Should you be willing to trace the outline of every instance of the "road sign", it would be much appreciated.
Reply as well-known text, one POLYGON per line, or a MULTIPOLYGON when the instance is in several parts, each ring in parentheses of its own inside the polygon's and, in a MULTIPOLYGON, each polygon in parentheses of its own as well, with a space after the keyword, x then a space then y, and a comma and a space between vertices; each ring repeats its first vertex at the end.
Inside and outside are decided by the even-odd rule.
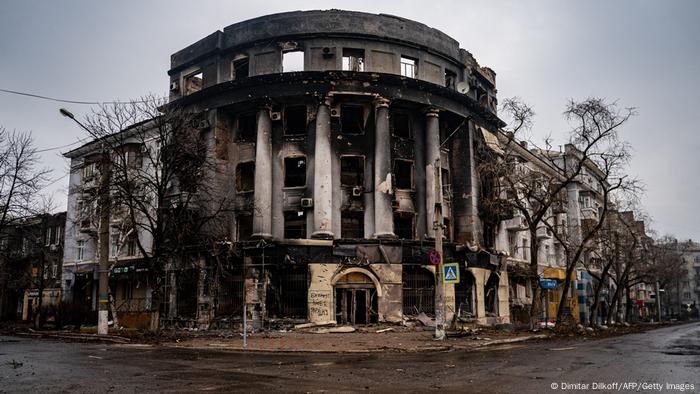
POLYGON ((430 249, 429 254, 429 262, 434 265, 438 265, 440 262, 440 253, 438 252, 434 249, 430 249))
POLYGON ((541 288, 546 289, 555 289, 557 286, 557 281, 554 279, 540 279, 541 287, 541 288))
POLYGON ((458 263, 449 263, 443 265, 443 282, 447 284, 454 284, 459 283, 459 267, 458 263))

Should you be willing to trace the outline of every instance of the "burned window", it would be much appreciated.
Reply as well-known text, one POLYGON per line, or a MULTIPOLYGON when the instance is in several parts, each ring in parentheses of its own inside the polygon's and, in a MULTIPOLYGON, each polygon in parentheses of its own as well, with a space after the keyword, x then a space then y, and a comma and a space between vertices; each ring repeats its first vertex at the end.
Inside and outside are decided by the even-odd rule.
POLYGON ((444 199, 448 201, 450 200, 452 195, 451 186, 450 174, 449 170, 445 168, 441 168, 441 182, 442 186, 443 198, 444 199))
POLYGON ((417 59, 412 58, 404 56, 401 56, 400 62, 401 70, 401 75, 406 77, 413 78, 417 78, 417 63, 418 63, 417 59))
POLYGON ((222 270, 219 276, 219 284, 217 292, 216 316, 242 316, 243 306, 245 302, 244 295, 244 276, 242 268, 236 267, 228 270, 222 270))
POLYGON ((304 52, 299 50, 295 50, 293 51, 289 51, 283 52, 282 68, 282 72, 291 72, 304 71, 304 52))
POLYGON ((284 217, 284 239, 306 239, 306 219, 304 211, 294 211, 292 212, 285 212, 284 217))
POLYGON ((350 187, 361 186, 364 184, 364 157, 360 156, 342 156, 340 160, 341 168, 341 185, 350 187))
POLYGON ((364 237, 364 212, 360 211, 345 211, 341 213, 341 238, 348 238, 359 239, 364 237))
POLYGON ((302 156, 298 157, 288 157, 284 159, 285 170, 285 174, 284 187, 302 187, 306 185, 306 158, 302 156))
POLYGON ((497 274, 492 272, 484 288, 484 296, 485 312, 489 315, 494 316, 498 315, 498 298, 499 278, 497 274))
POLYGON ((392 113, 392 131, 393 135, 399 137, 408 139, 412 137, 410 117, 408 113, 402 112, 396 112, 392 113))
POLYGON ((341 105, 341 112, 340 116, 341 128, 341 132, 345 134, 364 134, 365 130, 365 125, 364 108, 360 105, 352 105, 348 104, 346 105, 341 105))
POLYGON ((185 95, 191 94, 201 90, 203 86, 203 74, 200 70, 196 72, 188 75, 184 77, 185 95))
POLYGON ((360 72, 364 71, 364 65, 365 61, 364 56, 364 49, 343 48, 342 67, 342 71, 353 71, 360 72))
POLYGON ((414 239, 414 226, 415 218, 414 214, 405 212, 394 212, 394 232, 399 239, 414 239))
POLYGON ((394 163, 394 184, 397 189, 404 189, 409 190, 413 188, 414 181, 413 180, 413 163, 407 160, 397 159, 394 163))
POLYGON ((417 315, 421 313, 434 314, 435 296, 435 281, 434 274, 426 269, 418 265, 403 265, 402 270, 403 313, 406 315, 417 315))
POLYGON ((176 298, 177 316, 181 318, 195 318, 197 310, 197 299, 199 270, 194 269, 186 269, 177 273, 176 286, 176 298))
POLYGON ((284 265, 275 267, 266 267, 267 276, 269 279, 266 296, 266 306, 269 316, 281 318, 299 318, 306 319, 308 315, 308 267, 305 265, 293 266, 295 265, 284 265))
POLYGON ((238 140, 242 142, 255 142, 257 134, 257 121, 255 113, 247 113, 245 114, 241 114, 238 119, 238 140))
POLYGON ((252 236, 253 232, 253 215, 238 215, 237 218, 237 241, 243 241, 248 239, 252 236))
POLYGON ((445 71, 445 87, 453 89, 455 89, 456 83, 456 73, 453 72, 447 69, 445 71))
POLYGON ((254 185, 255 165, 253 161, 247 162, 239 163, 236 168, 236 192, 248 192, 254 190, 254 185))
POLYGON ((298 106, 290 106, 285 108, 284 113, 284 125, 285 135, 305 135, 307 128, 307 107, 303 104, 298 106))
POLYGON ((467 270, 465 270, 460 267, 461 272, 460 275, 460 281, 454 286, 455 294, 455 305, 457 309, 457 315, 460 317, 474 317, 476 312, 475 308, 476 302, 476 287, 473 275, 467 270))
POLYGON ((240 55, 235 57, 231 64, 231 80, 239 80, 247 78, 249 75, 249 58, 246 56, 242 56, 240 55))

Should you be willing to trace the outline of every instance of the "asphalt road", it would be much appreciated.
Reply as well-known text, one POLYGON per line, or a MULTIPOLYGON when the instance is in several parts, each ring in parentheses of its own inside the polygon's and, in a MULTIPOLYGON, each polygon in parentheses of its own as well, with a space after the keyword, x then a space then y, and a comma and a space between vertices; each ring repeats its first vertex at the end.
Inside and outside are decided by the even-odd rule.
POLYGON ((81 344, 0 336, 0 392, 83 393, 123 392, 134 393, 161 392, 323 392, 421 392, 430 391, 499 393, 610 392, 681 392, 680 387, 666 384, 684 385, 684 392, 700 392, 700 322, 663 328, 643 333, 599 340, 563 340, 523 343, 486 348, 481 350, 422 353, 323 354, 306 353, 300 354, 240 353, 178 349, 140 345, 81 344))

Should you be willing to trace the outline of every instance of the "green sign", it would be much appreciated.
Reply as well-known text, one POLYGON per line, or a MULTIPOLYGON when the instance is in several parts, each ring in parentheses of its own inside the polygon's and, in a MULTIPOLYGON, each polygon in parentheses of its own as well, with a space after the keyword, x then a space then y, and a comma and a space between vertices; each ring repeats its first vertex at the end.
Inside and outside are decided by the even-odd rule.
POLYGON ((456 284, 460 282, 459 269, 459 263, 448 263, 443 265, 443 282, 447 284, 456 284))

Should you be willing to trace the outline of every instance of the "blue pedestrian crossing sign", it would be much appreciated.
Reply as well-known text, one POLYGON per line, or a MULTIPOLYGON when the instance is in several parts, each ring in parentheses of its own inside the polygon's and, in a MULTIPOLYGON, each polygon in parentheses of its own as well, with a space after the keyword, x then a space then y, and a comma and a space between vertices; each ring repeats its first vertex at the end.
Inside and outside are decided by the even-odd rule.
POLYGON ((447 284, 454 284, 459 283, 459 267, 458 263, 448 263, 443 265, 443 282, 447 284))

